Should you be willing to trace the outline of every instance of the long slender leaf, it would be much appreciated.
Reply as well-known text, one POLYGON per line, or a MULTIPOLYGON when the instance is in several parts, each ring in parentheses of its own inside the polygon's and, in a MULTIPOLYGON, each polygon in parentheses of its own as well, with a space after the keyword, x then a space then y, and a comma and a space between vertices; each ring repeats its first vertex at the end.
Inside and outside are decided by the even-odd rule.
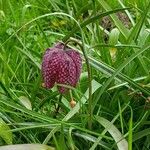
POLYGON ((96 120, 108 130, 108 131, 114 139, 117 144, 119 150, 128 150, 128 143, 127 142, 123 137, 118 129, 110 122, 106 119, 102 117, 96 116, 95 115, 96 120))

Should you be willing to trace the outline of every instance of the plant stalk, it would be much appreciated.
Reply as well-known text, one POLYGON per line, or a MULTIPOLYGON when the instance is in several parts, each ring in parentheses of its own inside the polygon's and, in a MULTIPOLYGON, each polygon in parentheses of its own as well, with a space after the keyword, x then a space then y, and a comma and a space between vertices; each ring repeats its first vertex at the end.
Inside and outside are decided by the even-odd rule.
POLYGON ((69 39, 69 40, 65 42, 65 44, 64 49, 68 43, 71 42, 77 43, 80 47, 82 52, 85 59, 86 64, 87 68, 88 76, 88 82, 89 92, 89 96, 88 111, 88 117, 89 115, 88 126, 90 130, 92 127, 92 118, 93 114, 92 107, 92 79, 91 74, 92 76, 89 60, 85 50, 84 45, 80 44, 77 40, 73 39, 69 39))

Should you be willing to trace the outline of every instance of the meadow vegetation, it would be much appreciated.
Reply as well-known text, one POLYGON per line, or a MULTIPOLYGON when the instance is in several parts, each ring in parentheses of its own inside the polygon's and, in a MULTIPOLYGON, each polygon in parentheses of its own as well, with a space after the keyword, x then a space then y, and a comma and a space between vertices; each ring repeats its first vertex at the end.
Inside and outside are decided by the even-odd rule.
MULTIPOLYGON (((12 144, 43 144, 50 147, 42 147, 42 145, 28 145, 35 149, 80 150, 117 150, 146 150, 150 149, 150 0, 55 0, 0 0, 0 146, 12 144), (45 51, 48 47, 53 47, 54 44, 60 41, 66 43, 69 39, 71 41, 67 44, 81 53, 83 61, 82 73, 76 88, 71 88, 72 94, 60 94, 57 89, 57 84, 51 89, 46 89, 42 86, 41 67, 42 58, 45 51), (72 97, 76 103, 75 107, 71 108, 70 103, 72 97)), ((22 145, 21 149, 27 145, 22 145)))

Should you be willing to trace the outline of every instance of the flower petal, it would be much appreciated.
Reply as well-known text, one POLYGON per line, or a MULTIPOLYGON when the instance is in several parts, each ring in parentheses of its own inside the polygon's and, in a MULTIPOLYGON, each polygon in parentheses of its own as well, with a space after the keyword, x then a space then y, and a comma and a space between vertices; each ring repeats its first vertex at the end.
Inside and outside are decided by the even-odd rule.
POLYGON ((79 79, 79 77, 81 73, 82 65, 82 60, 79 52, 76 51, 72 49, 68 49, 66 52, 71 58, 73 61, 75 65, 76 69, 76 81, 75 82, 77 83, 79 79))
POLYGON ((42 68, 42 74, 46 89, 47 88, 52 88, 54 85, 56 78, 57 70, 58 66, 58 62, 59 60, 57 56, 59 52, 59 49, 48 49, 45 53, 43 57, 42 68))
MULTIPOLYGON (((69 70, 69 68, 70 58, 66 55, 64 51, 60 53, 59 52, 60 60, 59 58, 59 63, 58 72, 56 80, 57 83, 60 84, 68 85, 69 70)), ((62 93, 63 93, 67 91, 67 88, 60 86, 58 88, 61 94, 62 93)))
MULTIPOLYGON (((68 86, 73 86, 75 87, 79 79, 80 74, 81 72, 82 64, 82 60, 79 53, 72 49, 68 49, 70 48, 66 46, 66 49, 68 50, 64 50, 64 44, 59 42, 52 48, 48 48, 45 53, 43 57, 42 66, 42 74, 46 89, 47 88, 51 88, 54 86, 55 82, 59 84, 70 85, 68 86)), ((62 86, 58 86, 58 89, 60 93, 64 93, 70 89, 62 86)))

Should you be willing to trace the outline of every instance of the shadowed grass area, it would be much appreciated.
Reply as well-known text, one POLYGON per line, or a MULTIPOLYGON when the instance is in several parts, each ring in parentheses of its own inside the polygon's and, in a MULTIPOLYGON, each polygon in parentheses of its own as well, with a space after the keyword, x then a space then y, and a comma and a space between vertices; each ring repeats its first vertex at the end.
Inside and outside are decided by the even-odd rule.
MULTIPOLYGON (((60 150, 81 150, 88 149, 92 150, 107 149, 111 150, 115 149, 124 150, 145 150, 150 149, 150 136, 149 132, 150 128, 150 97, 150 62, 150 2, 147 0, 127 0, 123 1, 119 0, 112 1, 96 0, 82 0, 78 1, 74 0, 49 0, 45 1, 35 0, 23 0, 17 1, 1 0, 0 3, 0 146, 12 144, 25 144, 36 143, 50 145, 49 149, 54 148, 60 150), (46 89, 42 86, 41 67, 41 63, 43 54, 48 47, 52 47, 56 42, 61 41, 65 42, 70 39, 68 45, 81 53, 83 60, 83 67, 79 82, 76 88, 71 88, 73 98, 76 103, 75 107, 71 109, 71 98, 69 92, 60 96, 56 85, 51 89, 46 89)), ((31 145, 31 148, 36 148, 36 145, 31 145)))

